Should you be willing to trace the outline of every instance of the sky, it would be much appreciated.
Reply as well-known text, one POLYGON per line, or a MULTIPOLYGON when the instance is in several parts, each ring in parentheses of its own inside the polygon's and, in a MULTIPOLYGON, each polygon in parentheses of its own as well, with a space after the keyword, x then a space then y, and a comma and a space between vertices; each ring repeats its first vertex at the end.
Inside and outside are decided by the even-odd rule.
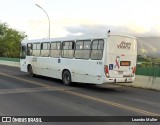
POLYGON ((32 39, 47 38, 49 35, 48 28, 49 26, 47 17, 43 10, 34 5, 37 4, 43 8, 48 14, 50 19, 51 37, 61 37, 74 35, 89 34, 107 33, 108 30, 111 30, 111 33, 124 34, 130 35, 138 37, 147 36, 147 37, 156 36, 160 37, 160 0, 0 0, 0 22, 6 22, 10 27, 20 31, 24 32, 28 35, 28 39, 32 39))

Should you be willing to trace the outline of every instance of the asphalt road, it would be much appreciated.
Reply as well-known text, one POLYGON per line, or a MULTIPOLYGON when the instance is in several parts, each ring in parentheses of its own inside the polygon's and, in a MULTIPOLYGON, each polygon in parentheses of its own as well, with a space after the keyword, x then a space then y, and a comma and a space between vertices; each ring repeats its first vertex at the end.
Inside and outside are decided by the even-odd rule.
MULTIPOLYGON (((127 87, 108 84, 98 85, 91 85, 85 84, 75 83, 71 86, 64 86, 61 80, 58 80, 46 77, 39 76, 35 77, 31 77, 26 73, 21 72, 19 68, 0 65, 0 116, 160 116, 160 92, 151 90, 147 90, 138 88, 127 87)), ((110 124, 119 125, 128 124, 126 125, 143 124, 140 122, 131 122, 127 123, 121 122, 85 122, 75 122, 76 124, 83 125, 93 125, 110 124)), ((49 124, 54 125, 58 124, 69 125, 75 123, 65 122, 55 122, 53 123, 40 123, 43 124, 49 124)), ((144 124, 150 125, 151 122, 144 124)), ((22 123, 17 123, 15 124, 22 124, 22 123)), ((29 123, 23 123, 24 125, 29 123)), ((159 124, 157 123, 151 123, 154 124, 159 124)))

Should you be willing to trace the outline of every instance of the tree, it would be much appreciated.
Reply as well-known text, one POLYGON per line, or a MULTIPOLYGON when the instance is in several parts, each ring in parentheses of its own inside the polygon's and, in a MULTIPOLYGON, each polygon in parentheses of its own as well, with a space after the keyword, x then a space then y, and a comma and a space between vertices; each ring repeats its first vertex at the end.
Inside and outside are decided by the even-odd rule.
POLYGON ((20 53, 20 44, 23 39, 27 37, 24 32, 20 32, 16 30, 11 28, 5 23, 0 23, 0 56, 3 57, 17 57, 15 58, 19 57, 20 53))

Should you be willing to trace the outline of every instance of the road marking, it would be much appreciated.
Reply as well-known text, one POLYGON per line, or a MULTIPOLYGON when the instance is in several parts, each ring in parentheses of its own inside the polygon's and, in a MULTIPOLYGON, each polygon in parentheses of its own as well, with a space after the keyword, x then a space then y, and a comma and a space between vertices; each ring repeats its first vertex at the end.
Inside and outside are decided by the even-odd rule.
POLYGON ((102 99, 91 96, 90 96, 83 94, 71 91, 65 91, 65 93, 67 93, 78 96, 84 98, 92 100, 98 102, 102 103, 116 107, 118 107, 126 110, 130 110, 130 111, 139 113, 144 115, 153 116, 160 116, 160 114, 158 114, 150 112, 143 110, 133 107, 132 107, 125 105, 117 103, 110 101, 109 101, 102 99))
POLYGON ((45 87, 51 87, 48 85, 44 85, 44 83, 40 83, 35 81, 28 80, 14 76, 0 72, 0 76, 1 75, 9 77, 22 81, 31 83, 37 85, 45 87))
POLYGON ((35 88, 25 88, 11 89, 0 89, 0 95, 3 94, 8 94, 23 93, 28 93, 37 92, 50 91, 54 91, 52 90, 57 91, 55 90, 60 91, 68 90, 61 87, 49 87, 51 88, 45 87, 37 87, 35 88))
POLYGON ((70 94, 76 96, 83 98, 88 99, 101 103, 109 105, 120 108, 134 112, 136 112, 144 115, 153 116, 160 116, 160 114, 155 113, 143 110, 133 107, 125 105, 118 103, 114 103, 116 102, 109 101, 102 99, 91 96, 90 96, 83 94, 71 91, 63 88, 58 87, 54 87, 47 85, 43 85, 45 84, 37 82, 29 80, 28 80, 14 76, 6 74, 0 72, 0 75, 6 76, 17 79, 23 81, 31 83, 45 87, 49 89, 53 89, 53 90, 57 89, 56 90, 61 92, 70 94))

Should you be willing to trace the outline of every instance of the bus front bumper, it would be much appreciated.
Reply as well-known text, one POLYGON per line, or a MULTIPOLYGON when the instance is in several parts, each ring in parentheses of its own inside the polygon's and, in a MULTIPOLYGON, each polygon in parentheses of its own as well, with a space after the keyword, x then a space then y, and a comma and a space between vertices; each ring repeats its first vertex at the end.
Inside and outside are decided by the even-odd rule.
POLYGON ((131 77, 117 78, 110 78, 104 77, 103 79, 103 83, 120 83, 133 82, 134 81, 135 77, 131 77))

